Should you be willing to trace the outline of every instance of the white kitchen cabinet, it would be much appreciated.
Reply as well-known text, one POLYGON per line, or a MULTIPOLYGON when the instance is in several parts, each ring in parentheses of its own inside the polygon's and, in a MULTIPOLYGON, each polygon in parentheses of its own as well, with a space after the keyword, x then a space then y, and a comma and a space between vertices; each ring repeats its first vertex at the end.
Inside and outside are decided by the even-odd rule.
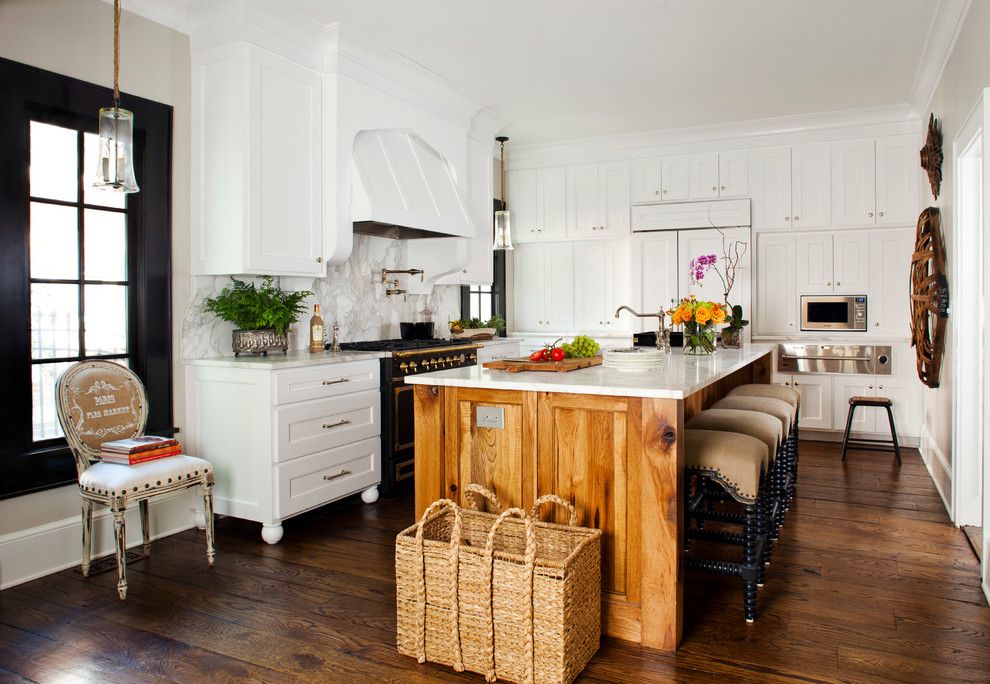
POLYGON ((754 229, 778 229, 791 227, 792 203, 791 148, 787 146, 750 150, 748 160, 749 186, 752 193, 752 225, 754 229))
POLYGON ((631 256, 632 306, 641 312, 656 312, 668 310, 678 297, 678 231, 665 231, 667 232, 643 233, 636 235, 632 242, 631 256))
POLYGON ((630 253, 628 242, 610 242, 606 243, 583 243, 574 246, 574 304, 576 329, 581 333, 619 331, 629 330, 629 322, 627 316, 616 320, 614 313, 619 304, 629 304, 630 290, 629 257, 630 253))
POLYGON ((535 169, 526 169, 506 173, 506 180, 507 190, 505 200, 510 213, 512 237, 514 242, 524 242, 536 240, 538 235, 539 219, 537 213, 537 182, 535 169))
POLYGON ((833 237, 833 272, 834 284, 833 291, 838 294, 865 294, 869 287, 869 260, 870 242, 868 233, 856 231, 852 232, 836 232, 833 237))
POLYGON ((797 333, 798 305, 795 270, 796 241, 794 235, 786 234, 763 233, 756 236, 756 268, 755 327, 754 334, 763 336, 790 335, 797 333))
POLYGON ((793 374, 791 384, 799 393, 801 398, 800 409, 800 424, 801 428, 818 429, 831 429, 833 425, 833 410, 832 406, 833 384, 832 376, 821 374, 793 374))
MULTIPOLYGON (((873 376, 854 375, 838 375, 834 377, 833 388, 833 402, 834 430, 845 430, 848 415, 850 398, 856 396, 872 396, 876 394, 873 376)), ((851 431, 855 433, 875 433, 876 424, 875 415, 876 409, 865 407, 858 407, 854 413, 851 431)))
POLYGON ((630 164, 630 180, 631 200, 632 204, 657 202, 662 201, 661 164, 661 158, 655 158, 633 159, 630 164))
POLYGON ((869 233, 869 286, 866 291, 868 295, 868 332, 887 336, 908 338, 910 334, 910 308, 907 292, 914 241, 914 229, 878 229, 869 233))
POLYGON ((689 199, 713 199, 719 197, 719 164, 718 153, 707 153, 691 154, 689 160, 690 185, 689 199))
POLYGON ((815 228, 829 226, 831 206, 830 193, 830 165, 829 146, 825 144, 807 144, 794 146, 791 150, 791 168, 792 196, 791 225, 795 228, 815 228))
POLYGON ((822 232, 818 233, 801 233, 796 235, 796 274, 797 294, 866 294, 869 287, 869 234, 861 232, 822 232))
POLYGON ((493 265, 493 226, 494 196, 493 179, 494 161, 493 146, 488 142, 469 137, 466 176, 468 212, 477 229, 476 235, 468 240, 468 262, 463 271, 440 280, 438 284, 467 284, 490 285, 494 280, 493 265))
POLYGON ((718 153, 718 165, 719 197, 724 199, 729 198, 745 197, 749 195, 748 174, 748 150, 737 150, 718 153))
POLYGON ((574 316, 574 261, 572 245, 564 243, 524 245, 514 251, 514 321, 516 331, 564 331, 572 329, 574 316))
POLYGON ((630 223, 629 164, 625 162, 572 165, 566 168, 567 236, 575 238, 601 238, 628 235, 630 223))
POLYGON ((833 289, 833 241, 831 233, 803 233, 795 236, 796 256, 795 281, 798 295, 831 293, 833 289))
POLYGON ((741 304, 747 313, 751 311, 750 293, 751 289, 751 255, 752 247, 749 228, 737 228, 686 230, 678 231, 678 260, 677 277, 679 298, 693 295, 700 300, 719 302, 724 301, 724 288, 721 280, 714 270, 709 270, 701 283, 692 284, 688 266, 691 260, 701 255, 714 254, 718 260, 720 268, 725 268, 721 261, 724 250, 738 240, 746 243, 746 249, 730 298, 732 304, 741 304))
POLYGON ((918 138, 912 134, 865 140, 844 141, 832 144, 833 224, 837 226, 888 225, 914 224, 919 211, 919 167, 917 159, 918 138))
POLYGON ((920 142, 916 135, 902 135, 876 138, 876 224, 881 225, 893 225, 915 224, 920 210, 919 199, 920 167, 918 153, 920 142))
POLYGON ((326 271, 323 257, 322 108, 322 74, 252 46, 238 45, 195 52, 192 65, 193 115, 193 189, 192 200, 193 264, 194 274, 266 274, 296 276, 320 276, 326 271), (231 118, 231 111, 241 112, 243 116, 231 118))
POLYGON ((665 156, 661 158, 661 201, 680 201, 689 199, 691 187, 690 183, 691 173, 691 154, 665 156))
POLYGON ((381 470, 379 359, 366 360, 318 363, 297 368, 279 369, 280 360, 192 360, 186 366, 190 416, 189 447, 199 453, 208 453, 217 475, 214 496, 216 512, 262 523, 262 538, 273 545, 283 537, 282 520, 360 491, 368 504, 377 499, 381 470))
MULTIPOLYGON (((849 399, 854 396, 881 396, 891 399, 895 425, 899 439, 906 437, 916 437, 920 435, 921 405, 920 383, 915 378, 887 376, 847 376, 837 375, 834 379, 835 384, 834 401, 834 429, 844 431, 849 411, 849 399)), ((851 429, 853 433, 877 434, 883 436, 889 435, 889 422, 885 409, 861 406, 855 410, 851 429)))
POLYGON ((566 235, 567 218, 566 203, 566 179, 564 167, 548 167, 533 170, 529 169, 510 172, 507 176, 508 193, 506 200, 512 219, 513 242, 528 242, 552 239, 563 239, 566 235))

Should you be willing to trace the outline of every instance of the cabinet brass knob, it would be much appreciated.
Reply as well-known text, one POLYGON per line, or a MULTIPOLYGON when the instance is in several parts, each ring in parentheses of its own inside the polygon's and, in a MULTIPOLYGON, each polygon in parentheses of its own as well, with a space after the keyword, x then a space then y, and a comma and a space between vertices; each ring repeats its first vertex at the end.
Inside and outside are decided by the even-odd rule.
POLYGON ((794 219, 794 221, 799 221, 799 216, 795 216, 794 219))
POLYGON ((726 190, 726 186, 724 185, 722 185, 721 188, 722 191, 725 191, 726 190))
POLYGON ((883 217, 884 216, 884 212, 882 211, 881 210, 878 214, 879 217, 883 217))
POLYGON ((718 191, 718 187, 717 186, 713 186, 712 190, 714 191, 718 191))
POLYGON ((874 212, 868 212, 868 217, 872 217, 874 216, 874 212))
POLYGON ((659 196, 661 193, 659 189, 657 190, 655 190, 655 195, 659 196))
POLYGON ((318 257, 316 259, 317 264, 318 263, 322 263, 323 259, 322 260, 322 256, 318 257))
POLYGON ((785 217, 784 219, 785 221, 789 221, 791 220, 790 217, 785 217))

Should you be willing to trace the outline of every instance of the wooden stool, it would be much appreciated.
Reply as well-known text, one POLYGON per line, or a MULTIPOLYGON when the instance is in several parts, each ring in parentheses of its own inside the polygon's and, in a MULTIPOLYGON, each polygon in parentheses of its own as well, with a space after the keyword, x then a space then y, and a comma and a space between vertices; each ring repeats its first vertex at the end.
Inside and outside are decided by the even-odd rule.
POLYGON ((688 567, 742 578, 744 591, 744 614, 747 624, 755 621, 757 585, 763 565, 762 560, 767 539, 765 524, 765 495, 763 485, 764 463, 768 462, 769 454, 766 443, 756 438, 737 433, 698 429, 685 429, 685 471, 699 480, 705 480, 723 488, 730 497, 743 505, 742 533, 718 532, 696 528, 685 529, 686 538, 739 545, 743 547, 742 561, 737 563, 720 560, 688 557, 686 563, 688 567))
POLYGON ((854 396, 849 399, 849 408, 842 448, 842 460, 845 461, 848 447, 879 451, 892 451, 895 455, 897 465, 902 463, 894 420, 892 414, 892 402, 888 397, 874 396, 854 396), (884 408, 887 414, 891 436, 890 440, 884 439, 850 438, 850 435, 854 413, 857 407, 869 407, 884 408))

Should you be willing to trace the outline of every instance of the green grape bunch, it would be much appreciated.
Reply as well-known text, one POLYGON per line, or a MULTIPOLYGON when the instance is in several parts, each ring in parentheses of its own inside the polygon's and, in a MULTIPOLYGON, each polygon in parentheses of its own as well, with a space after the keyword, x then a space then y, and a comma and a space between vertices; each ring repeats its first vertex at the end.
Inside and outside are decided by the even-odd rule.
POLYGON ((580 335, 576 337, 569 343, 564 343, 562 347, 567 358, 583 358, 594 357, 598 353, 600 346, 595 340, 587 336, 580 335))

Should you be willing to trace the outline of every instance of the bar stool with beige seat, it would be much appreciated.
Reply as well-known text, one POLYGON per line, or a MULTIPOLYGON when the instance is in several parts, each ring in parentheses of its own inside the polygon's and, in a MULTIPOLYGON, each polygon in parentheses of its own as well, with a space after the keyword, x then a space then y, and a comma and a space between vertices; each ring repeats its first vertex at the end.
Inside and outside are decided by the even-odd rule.
POLYGON ((742 562, 731 562, 717 559, 696 557, 698 550, 693 548, 686 561, 687 567, 743 578, 744 612, 746 623, 755 621, 757 587, 767 538, 762 511, 765 504, 763 482, 765 465, 769 460, 769 451, 766 442, 745 434, 703 429, 686 429, 684 433, 686 473, 697 480, 718 485, 743 506, 743 528, 741 534, 721 533, 715 538, 701 530, 687 529, 686 536, 742 545, 742 562))
POLYGON ((133 372, 120 364, 101 360, 87 360, 72 365, 57 379, 55 395, 58 418, 76 462, 82 505, 82 574, 88 577, 91 557, 94 504, 108 505, 113 515, 119 596, 122 601, 127 595, 125 509, 134 502, 139 504, 145 554, 150 552, 149 500, 173 492, 194 487, 202 487, 205 512, 206 557, 212 567, 215 557, 212 494, 215 470, 207 460, 187 455, 177 455, 134 465, 124 465, 100 461, 101 446, 104 442, 135 437, 144 433, 148 414, 148 400, 144 386, 133 372))

